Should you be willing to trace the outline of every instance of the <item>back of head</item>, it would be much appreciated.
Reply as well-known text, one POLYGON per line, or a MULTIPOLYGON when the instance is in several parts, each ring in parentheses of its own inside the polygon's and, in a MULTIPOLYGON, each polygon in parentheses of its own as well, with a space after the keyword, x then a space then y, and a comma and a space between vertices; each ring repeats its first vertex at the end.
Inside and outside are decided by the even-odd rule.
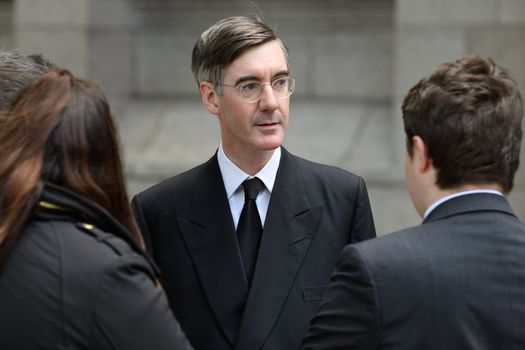
POLYGON ((11 104, 20 91, 47 72, 54 66, 41 55, 36 54, 25 56, 15 51, 0 51, 0 111, 8 109, 11 104))
POLYGON ((246 50, 252 47, 260 45, 272 40, 276 40, 281 46, 288 62, 288 50, 277 36, 275 32, 257 17, 247 17, 239 16, 237 17, 230 17, 219 21, 204 31, 193 48, 192 57, 192 72, 198 84, 201 81, 207 81, 215 83, 216 87, 222 81, 223 70, 246 50))
POLYGON ((125 188, 117 134, 105 95, 99 87, 94 84, 74 77, 68 70, 52 70, 27 88, 8 112, 0 130, 0 224, 0 256, 4 253, 4 245, 18 230, 24 223, 42 188, 43 182, 48 182, 65 187, 98 203, 135 234, 136 232, 125 188))
POLYGON ((521 122, 523 113, 521 96, 517 85, 502 68, 497 66, 492 60, 474 56, 467 56, 456 61, 442 65, 428 77, 421 80, 411 89, 405 98, 402 108, 408 150, 410 154, 412 147, 412 136, 419 135, 428 147, 428 154, 437 173, 436 184, 442 189, 449 189, 468 184, 480 185, 487 184, 500 184, 505 192, 509 192, 513 186, 514 176, 519 164, 519 153, 522 134, 521 122))

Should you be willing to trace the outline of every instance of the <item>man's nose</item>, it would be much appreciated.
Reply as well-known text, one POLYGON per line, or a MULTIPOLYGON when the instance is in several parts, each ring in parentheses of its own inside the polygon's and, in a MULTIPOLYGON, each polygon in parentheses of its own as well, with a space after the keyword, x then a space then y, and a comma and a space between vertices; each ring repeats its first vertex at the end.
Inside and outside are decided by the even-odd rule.
POLYGON ((276 97, 274 93, 273 89, 271 85, 264 85, 263 88, 260 101, 259 102, 261 110, 273 110, 277 109, 279 105, 276 97))

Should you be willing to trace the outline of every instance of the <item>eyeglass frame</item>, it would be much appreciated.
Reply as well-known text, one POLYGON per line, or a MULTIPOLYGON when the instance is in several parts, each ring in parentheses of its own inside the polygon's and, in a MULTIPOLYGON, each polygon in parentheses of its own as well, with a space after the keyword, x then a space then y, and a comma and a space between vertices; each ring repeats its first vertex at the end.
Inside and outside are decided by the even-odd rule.
POLYGON ((272 87, 272 91, 275 95, 273 84, 281 79, 286 79, 288 83, 289 88, 287 90, 287 95, 279 97, 275 96, 280 99, 284 99, 291 96, 295 89, 295 79, 290 76, 279 76, 269 83, 261 83, 257 81, 253 80, 248 80, 237 83, 237 85, 230 85, 221 83, 217 83, 217 87, 221 86, 232 87, 238 90, 238 95, 244 100, 249 103, 255 103, 259 101, 262 97, 263 91, 263 86, 269 85, 272 87), (247 84, 257 84, 261 88, 259 93, 256 99, 252 100, 249 99, 243 95, 242 88, 247 84))

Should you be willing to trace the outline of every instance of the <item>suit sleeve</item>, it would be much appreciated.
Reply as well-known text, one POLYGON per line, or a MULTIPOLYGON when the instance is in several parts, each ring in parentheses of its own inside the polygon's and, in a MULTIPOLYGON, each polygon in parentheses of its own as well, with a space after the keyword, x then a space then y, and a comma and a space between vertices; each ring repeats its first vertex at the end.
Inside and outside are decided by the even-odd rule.
POLYGON ((95 320, 93 328, 93 348, 101 350, 108 349, 144 350, 148 349, 165 350, 188 350, 192 349, 177 321, 169 308, 167 300, 162 290, 156 286, 150 271, 142 257, 136 254, 131 254, 119 257, 116 261, 108 266, 99 291, 94 316, 95 320))
POLYGON ((352 223, 349 243, 355 243, 376 237, 375 227, 365 181, 360 177, 359 177, 356 201, 354 207, 354 214, 352 223))
POLYGON ((380 333, 378 306, 375 287, 367 267, 360 254, 357 246, 349 245, 342 252, 338 260, 337 266, 327 290, 321 302, 318 314, 312 319, 311 326, 303 340, 302 350, 378 349, 380 333))
POLYGON ((151 237, 149 233, 149 229, 147 223, 143 210, 141 202, 138 196, 134 196, 132 200, 132 208, 137 222, 143 238, 146 250, 150 257, 154 257, 153 249, 152 244, 151 237))

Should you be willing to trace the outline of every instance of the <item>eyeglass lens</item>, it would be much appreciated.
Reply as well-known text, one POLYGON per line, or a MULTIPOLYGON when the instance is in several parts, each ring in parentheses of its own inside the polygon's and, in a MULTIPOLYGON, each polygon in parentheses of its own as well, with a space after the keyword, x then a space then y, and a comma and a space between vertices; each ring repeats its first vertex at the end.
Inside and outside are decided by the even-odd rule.
MULTIPOLYGON (((260 99, 264 89, 264 86, 269 84, 262 84, 258 82, 246 82, 238 86, 239 91, 241 96, 242 97, 251 102, 254 102, 260 99)), ((278 78, 271 82, 271 86, 275 97, 280 98, 285 98, 291 95, 294 89, 294 79, 290 77, 282 77, 278 78)))

